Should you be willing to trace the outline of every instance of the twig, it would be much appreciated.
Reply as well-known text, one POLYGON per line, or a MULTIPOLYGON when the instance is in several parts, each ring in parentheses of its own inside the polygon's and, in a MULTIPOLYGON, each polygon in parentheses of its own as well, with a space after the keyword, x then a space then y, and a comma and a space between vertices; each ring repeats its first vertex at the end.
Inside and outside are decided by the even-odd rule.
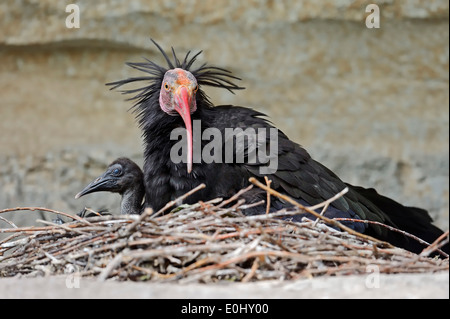
POLYGON ((430 245, 423 250, 420 254, 420 256, 428 256, 434 251, 438 251, 439 253, 447 258, 450 256, 438 248, 440 248, 441 247, 447 243, 448 243, 449 230, 448 232, 448 230, 445 232, 440 236, 430 245), (445 237, 448 240, 444 241, 445 237))
POLYGON ((74 232, 81 235, 85 235, 88 233, 75 229, 77 228, 72 227, 72 228, 67 226, 63 224, 58 224, 51 222, 43 220, 38 219, 37 222, 53 226, 53 227, 63 229, 70 232, 74 232))
POLYGON ((123 236, 127 236, 139 225, 149 216, 150 216, 153 214, 153 210, 150 208, 146 208, 142 214, 140 215, 138 219, 137 219, 129 225, 128 226, 123 233, 123 236))
POLYGON ((262 200, 261 201, 250 204, 248 204, 242 205, 238 207, 239 209, 244 210, 254 207, 264 204, 265 202, 266 201, 262 200))
POLYGON ((14 228, 18 228, 18 226, 17 226, 12 222, 1 216, 0 215, 0 220, 5 222, 12 226, 14 228))
POLYGON ((216 207, 218 208, 221 208, 230 203, 231 202, 235 201, 238 198, 243 194, 252 189, 253 187, 253 185, 250 185, 246 188, 242 189, 234 195, 229 198, 230 199, 225 200, 220 204, 216 207))
POLYGON ((156 218, 158 216, 163 213, 168 209, 179 203, 191 195, 200 190, 205 188, 207 186, 203 183, 181 196, 176 199, 171 201, 168 203, 161 209, 150 217, 152 219, 156 218))
POLYGON ((30 233, 44 231, 49 231, 54 230, 54 227, 52 226, 44 226, 42 227, 32 226, 30 227, 20 227, 16 228, 0 229, 0 233, 30 233))
MULTIPOLYGON (((336 218, 333 220, 342 221, 349 221, 358 223, 373 224, 381 226, 386 228, 392 231, 400 233, 407 237, 409 237, 413 239, 426 246, 428 246, 423 250, 427 250, 431 245, 426 241, 416 236, 405 231, 385 224, 380 222, 367 220, 363 220, 350 218, 336 218)), ((447 258, 448 254, 439 249, 435 249, 442 255, 447 258)), ((440 241, 440 237, 441 239, 445 238, 445 233, 444 232, 437 240, 436 244, 440 241)), ((447 235, 448 237, 448 233, 447 231, 447 235)), ((423 256, 422 254, 423 252, 420 254, 423 256)))
POLYGON ((0 214, 3 213, 11 212, 16 211, 43 211, 62 215, 71 219, 87 223, 89 223, 82 218, 76 215, 72 215, 62 212, 51 209, 40 207, 17 207, 15 208, 9 208, 1 210, 0 209, 0 214))
POLYGON ((331 198, 324 201, 323 202, 313 206, 307 207, 311 210, 315 210, 319 208, 327 206, 333 202, 334 201, 346 194, 348 191, 349 190, 348 187, 346 187, 341 191, 339 192, 331 198))
POLYGON ((121 263, 123 258, 123 254, 121 253, 120 253, 116 255, 112 261, 108 263, 108 264, 100 274, 98 278, 99 281, 105 281, 109 276, 112 271, 121 263))
POLYGON ((258 258, 257 256, 256 258, 255 258, 250 271, 242 280, 243 283, 247 282, 255 275, 256 271, 257 270, 259 265, 258 258))
MULTIPOLYGON (((322 217, 328 208, 329 206, 328 202, 322 209, 322 210, 320 214, 322 217)), ((319 221, 319 217, 318 219, 317 217, 313 224, 313 227, 315 227, 319 221)), ((335 220, 338 220, 336 217, 335 220)))
MULTIPOLYGON (((267 191, 267 197, 266 210, 266 214, 269 214, 270 210, 271 202, 271 196, 269 191, 267 191)), ((265 182, 266 182, 266 186, 270 189, 270 184, 271 186, 272 181, 267 178, 267 176, 264 176, 265 182)))

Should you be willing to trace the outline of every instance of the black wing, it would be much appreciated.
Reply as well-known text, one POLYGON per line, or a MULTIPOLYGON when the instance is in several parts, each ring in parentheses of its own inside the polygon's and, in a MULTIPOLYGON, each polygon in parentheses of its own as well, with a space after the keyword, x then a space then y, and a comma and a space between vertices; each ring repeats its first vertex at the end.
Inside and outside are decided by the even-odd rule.
MULTIPOLYGON (((257 155, 256 161, 246 162, 242 165, 247 171, 249 176, 253 176, 264 182, 264 175, 272 181, 271 188, 288 195, 302 203, 313 205, 318 204, 332 197, 341 191, 347 186, 339 177, 326 167, 313 159, 304 148, 292 141, 280 130, 276 130, 278 147, 272 149, 272 154, 270 154, 271 144, 275 140, 270 138, 270 133, 266 132, 264 139, 257 139, 258 147, 264 143, 267 156, 263 161, 257 155), (273 160, 277 159, 277 169, 271 173, 264 173, 264 167, 268 167, 268 161, 273 160)), ((240 128, 244 130, 252 128, 256 131, 263 129, 269 130, 276 128, 264 118, 264 114, 247 108, 231 106, 221 106, 210 109, 211 115, 209 121, 210 125, 218 128, 223 132, 228 128, 240 128), (216 114, 224 112, 222 115, 216 114)), ((332 203, 328 217, 343 217, 373 220, 396 227, 393 221, 380 209, 364 196, 350 187, 348 192, 342 197, 332 203)), ((387 229, 376 225, 370 225, 378 237, 386 236, 387 229)), ((248 142, 244 147, 244 160, 256 159, 248 154, 253 149, 248 142)), ((360 224, 354 227, 359 230, 363 230, 368 225, 360 224)))

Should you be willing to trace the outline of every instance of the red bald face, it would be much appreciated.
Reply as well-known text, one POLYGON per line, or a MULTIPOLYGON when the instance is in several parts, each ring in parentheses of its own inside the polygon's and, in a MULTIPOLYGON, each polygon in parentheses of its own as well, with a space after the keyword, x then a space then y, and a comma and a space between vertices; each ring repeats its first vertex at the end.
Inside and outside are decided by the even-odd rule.
POLYGON ((178 68, 169 70, 165 74, 161 87, 159 100, 161 109, 168 114, 174 116, 181 115, 177 109, 181 108, 180 101, 182 97, 182 92, 186 93, 187 102, 188 102, 189 113, 191 114, 196 111, 197 106, 196 105, 195 94, 197 91, 198 87, 196 78, 188 71, 178 68))
POLYGON ((161 109, 166 113, 172 116, 181 116, 184 122, 187 131, 188 149, 187 167, 189 174, 192 170, 193 147, 192 134, 192 127, 191 114, 196 111, 197 107, 196 102, 196 94, 198 87, 196 78, 189 72, 179 68, 167 71, 163 80, 159 100, 161 109))

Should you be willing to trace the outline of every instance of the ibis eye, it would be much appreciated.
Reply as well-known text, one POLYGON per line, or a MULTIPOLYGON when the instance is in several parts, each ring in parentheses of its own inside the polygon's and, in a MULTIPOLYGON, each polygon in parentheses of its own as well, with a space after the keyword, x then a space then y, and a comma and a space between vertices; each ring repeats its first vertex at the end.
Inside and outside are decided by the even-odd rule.
POLYGON ((199 87, 198 86, 197 84, 194 89, 194 93, 197 92, 199 87))
POLYGON ((168 83, 166 83, 168 82, 164 83, 164 87, 166 91, 169 91, 169 87, 170 88, 168 83))
POLYGON ((113 175, 116 176, 120 176, 122 174, 122 170, 119 168, 115 168, 112 172, 113 175))

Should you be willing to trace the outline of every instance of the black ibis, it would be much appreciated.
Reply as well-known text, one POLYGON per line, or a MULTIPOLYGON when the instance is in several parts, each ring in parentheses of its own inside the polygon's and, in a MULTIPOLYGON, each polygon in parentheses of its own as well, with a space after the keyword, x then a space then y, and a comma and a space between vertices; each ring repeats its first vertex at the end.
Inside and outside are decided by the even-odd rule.
MULTIPOLYGON (((371 190, 346 184, 336 174, 312 158, 304 148, 292 141, 280 130, 275 128, 266 118, 264 114, 249 108, 229 105, 214 106, 205 92, 204 87, 211 86, 225 89, 231 92, 244 88, 235 84, 235 80, 241 80, 225 69, 205 64, 194 66, 201 51, 192 56, 188 51, 183 60, 179 60, 172 47, 172 59, 156 42, 152 40, 166 61, 167 68, 147 59, 143 62, 126 63, 131 67, 147 74, 109 83, 113 89, 135 82, 144 83, 143 87, 123 90, 123 94, 135 94, 129 100, 136 100, 133 109, 143 133, 144 149, 144 165, 145 205, 157 211, 169 201, 176 198, 202 183, 206 183, 206 188, 188 198, 187 203, 219 197, 228 197, 249 184, 248 177, 254 177, 263 182, 266 175, 272 182, 271 187, 307 205, 315 205, 329 198, 349 186, 349 191, 331 204, 325 214, 329 217, 345 217, 375 221, 408 231, 431 242, 441 235, 442 231, 431 224, 431 219, 426 211, 406 207, 371 190), (246 135, 249 129, 259 133, 253 139, 250 133, 238 142, 240 135, 246 135), (179 162, 180 140, 183 147, 181 156, 184 160, 179 162), (254 148, 262 149, 261 156, 255 156, 254 148), (186 133, 180 137, 173 133, 180 129, 186 133), (231 150, 226 146, 235 143, 231 150), (236 135, 229 135, 230 130, 236 135)), ((347 224, 357 230, 415 252, 420 252, 422 247, 418 248, 402 235, 375 224, 355 223, 347 224)), ((281 201, 274 200, 272 205, 289 206, 281 201)))
POLYGON ((87 194, 97 192, 104 191, 118 193, 122 196, 121 203, 121 214, 140 214, 143 209, 143 199, 145 194, 143 173, 139 166, 134 162, 127 158, 118 158, 111 163, 103 174, 90 183, 74 197, 79 198, 87 194))

